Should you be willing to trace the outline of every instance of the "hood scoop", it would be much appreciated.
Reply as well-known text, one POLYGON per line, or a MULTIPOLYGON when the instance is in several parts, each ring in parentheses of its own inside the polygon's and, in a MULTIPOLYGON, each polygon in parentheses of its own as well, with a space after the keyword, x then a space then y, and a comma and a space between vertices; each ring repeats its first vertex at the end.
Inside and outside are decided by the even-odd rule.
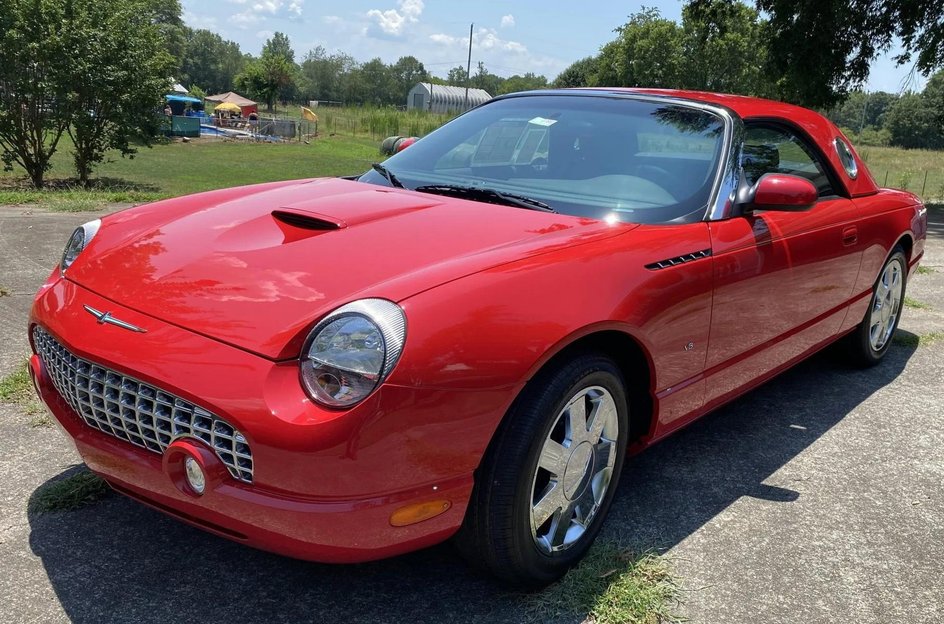
POLYGON ((306 211, 295 210, 290 208, 283 208, 275 210, 271 213, 273 218, 278 222, 292 227, 307 230, 316 230, 321 231, 342 229, 348 225, 342 220, 306 211))

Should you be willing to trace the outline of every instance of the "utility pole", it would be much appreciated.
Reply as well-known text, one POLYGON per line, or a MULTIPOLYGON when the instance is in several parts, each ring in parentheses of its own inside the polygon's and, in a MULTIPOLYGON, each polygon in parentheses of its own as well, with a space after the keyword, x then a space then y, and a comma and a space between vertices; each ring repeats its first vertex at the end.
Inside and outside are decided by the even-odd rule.
POLYGON ((465 94, 464 109, 468 111, 469 105, 468 98, 469 94, 470 73, 471 63, 472 43, 474 23, 470 24, 469 46, 468 50, 467 71, 465 94))

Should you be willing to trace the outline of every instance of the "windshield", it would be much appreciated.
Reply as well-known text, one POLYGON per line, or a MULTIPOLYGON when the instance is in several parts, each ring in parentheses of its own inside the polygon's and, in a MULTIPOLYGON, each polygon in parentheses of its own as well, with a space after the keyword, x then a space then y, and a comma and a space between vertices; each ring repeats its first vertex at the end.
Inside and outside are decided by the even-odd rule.
MULTIPOLYGON (((384 167, 407 188, 441 185, 477 187, 536 200, 568 215, 641 223, 658 223, 703 217, 715 179, 724 137, 724 121, 718 116, 702 109, 670 103, 600 96, 537 95, 497 100, 461 116, 384 162, 384 167)), ((372 169, 359 180, 381 185, 391 185, 386 176, 372 169)))

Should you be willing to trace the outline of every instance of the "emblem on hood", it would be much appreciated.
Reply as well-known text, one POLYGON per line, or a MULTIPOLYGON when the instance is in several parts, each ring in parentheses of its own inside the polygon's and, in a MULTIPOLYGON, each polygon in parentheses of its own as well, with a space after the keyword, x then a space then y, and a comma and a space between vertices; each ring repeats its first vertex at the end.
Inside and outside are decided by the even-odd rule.
POLYGON ((112 316, 110 312, 103 312, 84 304, 84 309, 96 318, 99 324, 109 324, 138 333, 146 333, 146 330, 130 323, 121 320, 112 316))

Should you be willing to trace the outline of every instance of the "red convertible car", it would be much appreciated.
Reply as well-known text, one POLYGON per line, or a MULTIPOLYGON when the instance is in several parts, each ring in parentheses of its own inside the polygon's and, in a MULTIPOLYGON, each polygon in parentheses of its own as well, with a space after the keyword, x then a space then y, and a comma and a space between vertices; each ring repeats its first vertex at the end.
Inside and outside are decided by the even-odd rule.
POLYGON ((139 206, 84 224, 70 238, 60 262, 36 296, 30 321, 31 371, 39 395, 74 441, 85 463, 121 493, 217 535, 294 557, 330 562, 361 562, 421 548, 454 537, 462 552, 507 582, 536 586, 555 579, 583 555, 602 526, 628 452, 638 452, 836 340, 861 364, 877 364, 889 350, 909 277, 924 254, 926 210, 911 193, 880 188, 839 129, 814 112, 786 104, 730 95, 653 90, 584 89, 520 93, 501 97, 468 112, 357 178, 280 182, 215 191, 139 206))

